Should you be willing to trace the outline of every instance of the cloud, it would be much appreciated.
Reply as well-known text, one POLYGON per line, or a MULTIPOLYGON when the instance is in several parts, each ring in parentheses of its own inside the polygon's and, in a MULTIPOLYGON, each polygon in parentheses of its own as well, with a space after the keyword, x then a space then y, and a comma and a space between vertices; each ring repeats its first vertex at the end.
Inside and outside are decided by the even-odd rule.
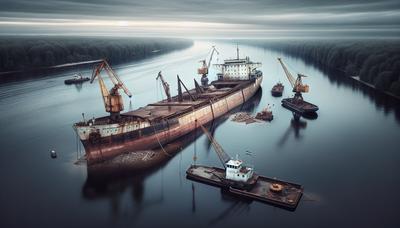
POLYGON ((43 0, 39 1, 23 0, 0 0, 0 23, 1 33, 6 34, 32 33, 37 34, 81 33, 110 35, 122 33, 143 35, 147 34, 160 35, 185 35, 189 33, 195 36, 230 36, 239 37, 256 35, 258 36, 281 33, 297 35, 302 32, 306 34, 325 33, 329 36, 335 30, 338 34, 355 33, 365 34, 365 30, 370 34, 376 33, 397 36, 400 25, 400 2, 389 0, 378 1, 342 0, 331 1, 309 0, 290 0, 286 1, 270 0, 205 0, 201 1, 193 0, 147 0, 143 1, 121 0, 43 0))

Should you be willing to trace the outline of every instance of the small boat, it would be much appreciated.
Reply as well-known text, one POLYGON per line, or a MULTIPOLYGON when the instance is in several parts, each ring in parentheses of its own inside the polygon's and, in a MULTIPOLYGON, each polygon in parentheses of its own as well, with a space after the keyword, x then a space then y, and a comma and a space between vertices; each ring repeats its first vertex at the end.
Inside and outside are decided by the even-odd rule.
POLYGON ((273 120, 273 116, 272 112, 268 106, 266 109, 265 107, 262 111, 257 113, 255 117, 255 119, 257 119, 265 121, 271 121, 273 120))
POLYGON ((76 73, 72 79, 68 79, 63 82, 66 84, 75 84, 82 83, 86 81, 88 81, 91 79, 87 77, 83 77, 81 73, 77 73, 77 75, 76 73))
POLYGON ((282 83, 278 82, 279 83, 275 84, 271 90, 271 92, 272 96, 277 97, 281 97, 284 89, 284 87, 282 83))

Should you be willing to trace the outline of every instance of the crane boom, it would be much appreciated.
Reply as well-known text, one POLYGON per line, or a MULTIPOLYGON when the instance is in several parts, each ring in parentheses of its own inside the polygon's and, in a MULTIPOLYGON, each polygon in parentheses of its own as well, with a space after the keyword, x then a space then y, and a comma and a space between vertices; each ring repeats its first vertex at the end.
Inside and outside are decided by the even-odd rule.
POLYGON ((207 76, 208 72, 213 56, 215 52, 218 54, 219 54, 219 53, 215 47, 216 46, 212 46, 210 57, 208 62, 207 64, 206 59, 201 60, 200 62, 202 62, 202 66, 198 69, 198 74, 203 75, 203 77, 207 76))
POLYGON ((124 109, 123 105, 123 101, 121 96, 118 91, 119 89, 123 89, 126 94, 130 97, 133 96, 128 89, 113 70, 106 60, 102 60, 101 64, 96 65, 92 72, 91 83, 93 83, 94 79, 97 77, 99 81, 100 90, 102 95, 106 111, 110 113, 112 120, 116 120, 119 116, 119 113, 124 109), (114 85, 108 92, 108 90, 101 75, 102 70, 106 70, 107 74, 111 80, 114 85))
POLYGON ((158 77, 157 75, 156 80, 160 79, 162 83, 163 87, 167 97, 168 102, 171 102, 172 101, 170 93, 170 89, 169 85, 164 79, 161 73, 161 70, 158 74, 158 77))
POLYGON ((212 61, 213 55, 215 51, 219 56, 219 52, 216 50, 215 46, 212 46, 212 51, 210 56, 209 61, 207 65, 207 69, 209 69, 211 61, 212 61))
POLYGON ((299 93, 303 92, 305 93, 309 92, 309 86, 305 84, 302 83, 302 78, 307 76, 304 75, 299 73, 297 74, 297 78, 295 79, 289 71, 281 59, 282 58, 278 58, 278 60, 280 63, 293 89, 293 92, 299 93))
POLYGON ((295 79, 288 70, 287 68, 281 59, 282 58, 278 58, 278 60, 280 63, 292 87, 293 89, 295 86, 295 79))
POLYGON ((224 167, 225 169, 226 167, 226 162, 227 162, 231 159, 229 155, 225 152, 218 142, 215 140, 204 126, 200 124, 200 126, 203 131, 206 135, 210 141, 221 162, 224 167))

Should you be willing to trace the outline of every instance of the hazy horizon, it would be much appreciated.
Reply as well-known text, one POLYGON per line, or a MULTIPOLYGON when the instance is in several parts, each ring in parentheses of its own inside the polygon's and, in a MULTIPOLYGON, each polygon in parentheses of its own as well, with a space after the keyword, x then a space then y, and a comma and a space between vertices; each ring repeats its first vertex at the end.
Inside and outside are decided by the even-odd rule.
POLYGON ((292 0, 283 2, 275 0, 229 0, 215 1, 173 0, 169 1, 153 0, 142 1, 118 0, 112 2, 101 0, 43 0, 38 2, 19 0, 0 0, 3 6, 0 12, 0 34, 5 35, 82 35, 105 36, 152 36, 198 38, 295 38, 308 38, 312 37, 321 38, 368 37, 400 37, 400 2, 388 0, 379 1, 341 0, 332 2, 311 0, 305 1, 292 0))

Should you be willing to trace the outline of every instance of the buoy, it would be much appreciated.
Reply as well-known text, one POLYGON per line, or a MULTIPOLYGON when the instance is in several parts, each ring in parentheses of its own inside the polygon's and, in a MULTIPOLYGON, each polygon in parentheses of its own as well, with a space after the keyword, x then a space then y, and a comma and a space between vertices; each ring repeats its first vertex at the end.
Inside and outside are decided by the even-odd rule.
POLYGON ((51 150, 50 152, 51 158, 54 158, 52 159, 57 158, 57 154, 56 154, 55 150, 51 150))
POLYGON ((269 189, 273 192, 281 192, 283 190, 283 186, 281 184, 273 183, 275 184, 271 184, 269 189))

